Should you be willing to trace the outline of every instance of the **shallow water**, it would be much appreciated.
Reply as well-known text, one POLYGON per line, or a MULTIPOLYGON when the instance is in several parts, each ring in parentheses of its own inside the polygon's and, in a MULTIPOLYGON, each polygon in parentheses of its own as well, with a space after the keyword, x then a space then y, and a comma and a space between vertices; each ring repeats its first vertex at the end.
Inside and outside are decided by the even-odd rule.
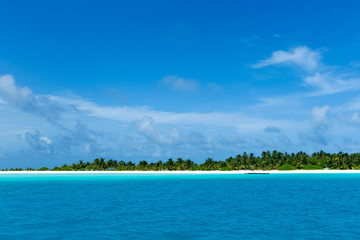
POLYGON ((30 174, 5 174, 0 176, 0 239, 354 239, 360 236, 360 174, 311 174, 225 175, 141 174, 30 174))

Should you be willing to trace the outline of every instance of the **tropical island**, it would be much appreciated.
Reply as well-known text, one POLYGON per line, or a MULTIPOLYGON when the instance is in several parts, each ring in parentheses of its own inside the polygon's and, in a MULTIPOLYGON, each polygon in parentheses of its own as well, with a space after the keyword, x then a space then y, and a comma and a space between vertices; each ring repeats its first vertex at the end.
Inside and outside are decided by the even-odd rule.
POLYGON ((205 162, 198 164, 189 159, 178 158, 174 160, 171 158, 164 162, 160 160, 156 162, 148 162, 143 160, 138 163, 113 160, 114 159, 106 160, 103 158, 97 158, 92 162, 79 161, 70 165, 65 164, 60 167, 56 166, 52 168, 44 167, 37 169, 28 167, 23 169, 19 168, 2 169, 1 171, 216 171, 251 170, 322 170, 326 169, 343 170, 352 170, 350 169, 360 170, 360 153, 356 153, 350 154, 341 152, 332 154, 322 151, 314 153, 310 155, 304 152, 292 153, 291 154, 279 152, 275 150, 271 152, 270 151, 262 152, 261 156, 256 156, 252 153, 248 154, 245 152, 234 157, 230 157, 224 160, 217 161, 211 158, 206 159, 205 162))

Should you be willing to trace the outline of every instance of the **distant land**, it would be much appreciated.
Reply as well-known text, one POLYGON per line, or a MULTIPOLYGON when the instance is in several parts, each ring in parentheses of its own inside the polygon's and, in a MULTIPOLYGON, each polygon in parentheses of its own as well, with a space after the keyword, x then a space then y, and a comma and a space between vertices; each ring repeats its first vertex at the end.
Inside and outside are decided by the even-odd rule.
POLYGON ((275 150, 271 152, 270 151, 262 152, 261 156, 256 156, 252 153, 249 154, 245 152, 234 157, 230 157, 224 160, 217 161, 211 158, 206 159, 205 162, 198 164, 189 159, 178 158, 174 160, 171 158, 164 162, 160 160, 156 162, 149 162, 142 160, 137 164, 130 161, 126 162, 122 160, 118 161, 113 159, 107 160, 103 158, 97 158, 92 162, 79 161, 70 165, 65 164, 60 167, 56 166, 52 168, 44 167, 37 169, 29 167, 23 169, 19 168, 2 169, 1 171, 207 171, 260 170, 282 170, 286 171, 293 170, 322 170, 326 169, 345 170, 360 170, 360 153, 354 153, 350 154, 341 152, 332 154, 322 151, 314 153, 310 155, 304 152, 292 153, 291 154, 279 152, 275 150))

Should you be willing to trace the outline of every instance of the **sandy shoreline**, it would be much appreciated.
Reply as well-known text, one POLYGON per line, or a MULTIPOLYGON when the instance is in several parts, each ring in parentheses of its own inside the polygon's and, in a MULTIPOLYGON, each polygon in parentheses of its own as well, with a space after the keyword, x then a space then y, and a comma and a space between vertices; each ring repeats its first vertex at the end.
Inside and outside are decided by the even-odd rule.
POLYGON ((188 175, 207 174, 250 174, 248 173, 257 174, 318 174, 351 173, 355 173, 360 174, 360 170, 294 170, 288 171, 268 170, 270 171, 256 170, 253 171, 249 170, 241 170, 237 171, 0 171, 0 175, 9 174, 106 174, 149 174, 184 174, 188 175))

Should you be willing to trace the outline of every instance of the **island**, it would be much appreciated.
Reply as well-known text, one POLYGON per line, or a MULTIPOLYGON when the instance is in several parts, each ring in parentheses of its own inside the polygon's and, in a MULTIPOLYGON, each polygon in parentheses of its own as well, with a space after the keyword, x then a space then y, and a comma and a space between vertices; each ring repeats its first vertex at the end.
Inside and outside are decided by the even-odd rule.
POLYGON ((329 170, 360 170, 360 153, 354 153, 350 154, 341 152, 337 153, 327 153, 323 151, 313 153, 310 155, 304 152, 292 153, 291 154, 275 151, 263 151, 260 156, 256 156, 252 153, 248 154, 245 152, 234 157, 230 157, 224 160, 215 160, 211 158, 207 158, 203 163, 196 163, 189 159, 178 158, 174 161, 171 157, 166 161, 149 162, 142 160, 137 163, 131 161, 115 160, 111 159, 107 160, 103 158, 97 158, 91 162, 81 160, 70 165, 64 164, 62 166, 34 168, 29 167, 23 168, 18 168, 2 169, 1 172, 17 171, 24 171, 28 172, 33 171, 87 171, 145 171, 149 172, 154 171, 222 171, 251 171, 255 173, 261 173, 264 171, 307 171, 312 170, 316 171, 329 170))

